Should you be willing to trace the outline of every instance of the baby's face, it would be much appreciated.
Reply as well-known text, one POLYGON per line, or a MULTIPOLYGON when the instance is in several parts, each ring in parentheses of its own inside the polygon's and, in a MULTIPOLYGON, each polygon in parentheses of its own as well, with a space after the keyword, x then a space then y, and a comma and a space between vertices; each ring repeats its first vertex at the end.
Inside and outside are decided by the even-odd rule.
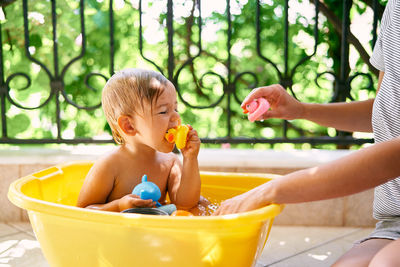
POLYGON ((157 100, 153 101, 152 105, 144 103, 144 116, 136 116, 135 123, 138 132, 138 136, 143 144, 147 145, 160 152, 168 153, 173 150, 174 144, 169 143, 164 137, 168 129, 178 126, 180 119, 180 117, 177 111, 177 97, 175 89, 172 83, 168 82, 165 86, 162 86, 162 92, 157 100))

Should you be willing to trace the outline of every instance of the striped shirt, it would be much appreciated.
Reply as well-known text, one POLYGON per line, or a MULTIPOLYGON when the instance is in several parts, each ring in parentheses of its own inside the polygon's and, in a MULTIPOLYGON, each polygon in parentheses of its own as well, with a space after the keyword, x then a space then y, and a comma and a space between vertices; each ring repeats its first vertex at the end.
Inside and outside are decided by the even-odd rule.
MULTIPOLYGON (((384 76, 381 85, 374 102, 372 117, 372 123, 375 141, 377 143, 386 141, 400 136, 400 0, 389 0, 383 15, 379 34, 370 61, 377 69, 384 72, 384 76)), ((391 220, 400 218, 400 176, 375 188, 373 214, 375 219, 382 220, 391 220)))

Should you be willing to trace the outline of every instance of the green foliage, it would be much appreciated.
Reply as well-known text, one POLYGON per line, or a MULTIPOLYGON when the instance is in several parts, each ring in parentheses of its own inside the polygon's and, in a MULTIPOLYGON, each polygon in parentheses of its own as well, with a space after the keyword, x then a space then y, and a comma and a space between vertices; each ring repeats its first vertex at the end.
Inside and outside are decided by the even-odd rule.
MULTIPOLYGON (((227 110, 231 108, 231 137, 242 137, 273 138, 282 137, 282 120, 275 119, 251 124, 242 113, 239 102, 255 87, 280 82, 279 77, 291 74, 294 67, 305 57, 312 57, 297 67, 292 77, 294 83, 291 91, 300 101, 323 103, 331 101, 334 86, 329 75, 321 76, 318 81, 322 88, 318 87, 315 81, 318 73, 329 71, 338 74, 340 65, 340 38, 330 23, 320 16, 318 38, 318 50, 314 52, 313 35, 315 20, 297 11, 294 22, 289 25, 288 69, 285 69, 284 48, 284 1, 261 1, 261 55, 274 62, 275 66, 262 59, 257 53, 255 19, 256 1, 234 1, 231 8, 232 14, 231 61, 228 67, 227 34, 228 24, 225 11, 216 10, 202 17, 202 35, 201 52, 198 44, 200 30, 196 8, 188 1, 174 1, 174 73, 167 73, 168 54, 165 1, 143 1, 143 58, 139 50, 139 12, 133 1, 114 1, 114 70, 110 67, 111 61, 109 10, 109 1, 89 0, 85 1, 85 36, 81 35, 79 0, 56 0, 58 63, 55 67, 53 44, 50 1, 30 0, 28 6, 30 54, 44 65, 52 75, 63 78, 65 96, 59 96, 61 112, 61 137, 66 138, 105 136, 110 130, 100 109, 94 109, 100 102, 102 87, 114 71, 129 67, 160 68, 165 76, 174 77, 180 97, 179 110, 185 123, 190 123, 197 129, 201 137, 215 138, 227 136, 227 110), (81 55, 84 41, 86 49, 82 57, 74 60, 81 55), (225 94, 234 87, 234 95, 225 94), (88 109, 78 109, 69 102, 88 109), (253 74, 238 75, 244 72, 252 72, 253 74), (215 107, 203 108, 218 103, 215 107), (194 60, 186 65, 188 59, 194 60)), ((3 8, 6 20, 2 22, 2 32, 5 78, 14 73, 23 72, 31 78, 31 85, 21 74, 10 81, 10 97, 19 105, 29 108, 40 106, 51 96, 51 101, 39 110, 25 111, 7 103, 8 137, 41 138, 57 138, 56 121, 56 94, 51 94, 50 78, 45 69, 26 58, 22 10, 22 4, 13 3, 3 8)), ((289 121, 287 137, 292 138, 303 136, 323 136, 335 134, 328 129, 306 121, 289 121)), ((361 99, 374 96, 374 91, 369 88, 365 77, 360 76, 351 83, 353 99, 361 99)), ((325 4, 341 19, 342 0, 325 0, 325 4)), ((354 1, 352 15, 365 12, 366 6, 362 1, 354 1)), ((364 62, 358 60, 351 74, 361 71, 368 71, 364 62)), ((308 144, 299 144, 292 147, 307 148, 308 144)), ((267 144, 259 144, 258 147, 272 147, 267 144)), ((247 145, 239 144, 232 147, 242 147, 247 145)))
POLYGON ((21 133, 25 131, 29 128, 30 124, 30 120, 28 116, 24 114, 18 114, 8 119, 8 126, 10 130, 9 133, 14 136, 15 136, 19 133, 21 133))

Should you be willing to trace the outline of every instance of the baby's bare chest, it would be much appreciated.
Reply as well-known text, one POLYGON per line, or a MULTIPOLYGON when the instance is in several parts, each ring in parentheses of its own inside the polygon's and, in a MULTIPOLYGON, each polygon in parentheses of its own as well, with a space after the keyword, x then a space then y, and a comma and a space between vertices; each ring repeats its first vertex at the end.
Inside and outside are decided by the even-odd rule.
POLYGON ((161 192, 161 196, 160 201, 163 201, 166 195, 168 179, 171 167, 171 165, 167 162, 160 162, 162 163, 157 163, 145 165, 132 163, 124 168, 121 168, 116 175, 114 184, 113 189, 108 197, 108 201, 111 201, 115 199, 118 199, 128 194, 131 194, 135 186, 141 182, 143 175, 147 175, 147 180, 154 183, 159 187, 161 192))

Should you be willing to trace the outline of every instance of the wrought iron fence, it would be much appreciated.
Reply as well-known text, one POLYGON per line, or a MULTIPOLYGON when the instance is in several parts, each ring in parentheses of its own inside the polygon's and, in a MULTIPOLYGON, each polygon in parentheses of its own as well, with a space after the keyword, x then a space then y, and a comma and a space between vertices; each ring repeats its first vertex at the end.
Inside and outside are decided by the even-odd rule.
MULTIPOLYGON (((59 25, 57 21, 62 14, 57 13, 57 0, 51 0, 50 10, 51 18, 52 52, 48 56, 53 57, 52 70, 42 60, 33 56, 31 49, 30 23, 28 11, 31 1, 23 0, 10 4, 20 6, 20 15, 23 19, 23 29, 25 57, 46 73, 49 81, 48 85, 50 89, 48 97, 38 105, 34 107, 27 107, 16 101, 12 93, 12 81, 17 78, 26 80, 26 85, 18 90, 31 89, 31 77, 25 72, 18 72, 10 73, 10 68, 5 65, 5 53, 4 48, 6 33, 5 28, 7 22, 0 23, 0 88, 1 110, 1 134, 0 143, 13 144, 66 143, 72 144, 83 143, 109 143, 113 141, 109 138, 66 138, 62 136, 62 120, 63 109, 66 105, 70 105, 80 110, 95 110, 100 108, 100 104, 85 106, 74 101, 66 90, 65 75, 74 63, 81 60, 87 52, 86 40, 87 36, 85 16, 85 8, 89 1, 80 0, 77 8, 80 28, 81 45, 79 54, 61 66, 58 43, 59 25), (11 107, 26 110, 36 110, 46 108, 51 102, 55 107, 54 114, 55 136, 48 138, 32 138, 28 137, 18 138, 9 136, 8 116, 7 112, 11 107)), ((274 144, 279 143, 342 144, 361 144, 373 141, 368 138, 355 138, 350 135, 339 132, 336 136, 303 136, 292 138, 287 135, 291 122, 281 120, 282 135, 278 137, 268 138, 250 136, 242 137, 232 135, 232 123, 233 105, 241 102, 238 92, 238 81, 245 76, 253 78, 252 87, 259 86, 256 71, 252 69, 237 71, 232 65, 232 37, 234 33, 231 0, 226 1, 225 13, 221 17, 228 26, 223 30, 226 35, 225 52, 227 57, 221 62, 225 67, 226 73, 222 75, 211 70, 205 72, 198 80, 198 86, 202 87, 203 79, 208 75, 218 79, 223 92, 216 101, 202 105, 192 103, 183 97, 185 90, 179 82, 183 69, 190 65, 204 53, 202 35, 203 20, 202 13, 202 0, 195 0, 193 6, 197 13, 194 23, 197 27, 197 52, 190 56, 179 65, 176 64, 176 51, 174 47, 175 29, 173 0, 166 0, 165 24, 166 34, 166 68, 144 54, 145 41, 143 35, 143 21, 142 0, 137 1, 138 20, 137 49, 142 59, 147 62, 174 83, 180 100, 186 107, 193 109, 212 109, 223 104, 226 122, 226 128, 225 135, 212 137, 201 136, 203 143, 265 143, 274 144)), ((261 21, 263 16, 262 6, 266 4, 260 0, 248 0, 254 3, 254 22, 256 50, 257 57, 274 71, 278 78, 279 83, 296 96, 293 87, 294 83, 293 78, 299 67, 305 65, 316 53, 320 37, 319 20, 321 9, 328 8, 318 0, 313 0, 314 9, 313 50, 290 68, 289 11, 289 0, 283 0, 283 42, 284 56, 283 69, 271 58, 265 55, 262 48, 264 44, 261 21)), ((343 0, 342 20, 336 20, 336 29, 341 35, 341 50, 340 55, 341 63, 339 72, 325 71, 317 75, 317 79, 325 75, 331 75, 331 81, 334 86, 332 101, 344 101, 348 99, 353 100, 351 93, 351 83, 356 77, 363 76, 367 78, 369 82, 368 87, 373 87, 373 78, 371 73, 355 73, 350 76, 349 63, 349 43, 355 44, 354 36, 349 32, 350 20, 350 10, 353 4, 352 0, 343 0)), ((108 40, 109 53, 106 57, 109 62, 109 71, 108 76, 93 69, 86 75, 83 87, 93 89, 89 82, 92 77, 100 77, 105 80, 115 72, 115 23, 114 0, 109 0, 108 5, 108 27, 109 31, 108 40)), ((372 5, 374 11, 371 47, 375 42, 380 6, 378 0, 373 0, 372 5)), ((368 53, 360 56, 368 57, 368 53)))

